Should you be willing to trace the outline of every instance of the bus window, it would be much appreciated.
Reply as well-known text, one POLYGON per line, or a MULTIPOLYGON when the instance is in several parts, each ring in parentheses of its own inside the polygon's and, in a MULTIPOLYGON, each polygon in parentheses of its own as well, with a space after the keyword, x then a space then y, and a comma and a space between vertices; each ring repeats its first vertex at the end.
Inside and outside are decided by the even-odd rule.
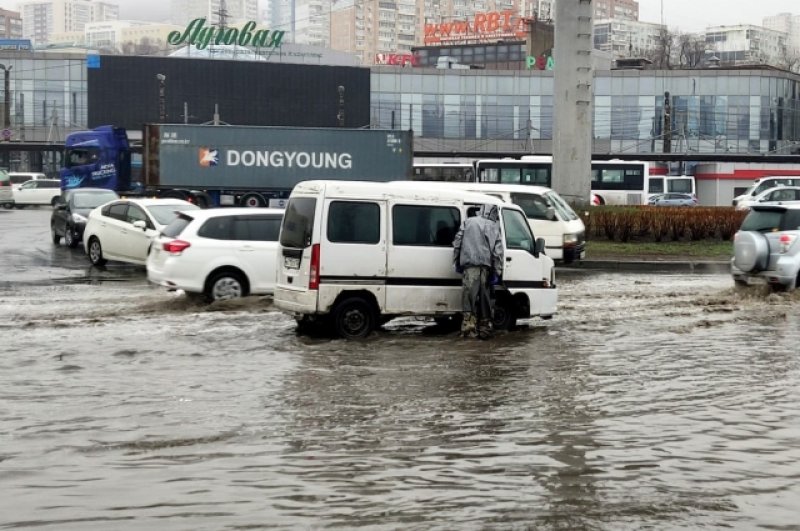
POLYGON ((520 184, 520 168, 500 168, 500 182, 503 184, 520 184))
POLYGON ((679 178, 677 177, 675 178, 668 178, 668 185, 669 189, 667 191, 671 193, 680 193, 693 194, 695 193, 694 178, 692 177, 683 177, 679 178))
POLYGON ((660 194, 665 192, 664 185, 664 177, 650 177, 649 182, 648 189, 648 193, 653 194, 660 194))
POLYGON ((523 168, 521 182, 522 184, 542 186, 548 187, 551 185, 550 178, 550 171, 545 168, 523 168))

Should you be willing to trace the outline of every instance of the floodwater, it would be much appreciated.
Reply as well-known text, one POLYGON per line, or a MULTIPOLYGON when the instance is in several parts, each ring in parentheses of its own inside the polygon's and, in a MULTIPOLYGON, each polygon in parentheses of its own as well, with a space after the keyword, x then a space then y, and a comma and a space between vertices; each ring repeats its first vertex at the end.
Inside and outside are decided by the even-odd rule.
POLYGON ((551 322, 537 321, 487 342, 462 340, 419 320, 395 321, 363 343, 297 336, 291 319, 275 311, 264 297, 205 307, 148 285, 143 270, 127 266, 92 269, 79 249, 54 248, 47 238, 48 211, 0 212, 0 262, 9 273, 0 287, 0 375, 0 529, 404 529, 798 529, 800 494, 800 444, 799 393, 800 294, 773 295, 756 288, 736 292, 728 275, 560 273, 560 312, 551 322))

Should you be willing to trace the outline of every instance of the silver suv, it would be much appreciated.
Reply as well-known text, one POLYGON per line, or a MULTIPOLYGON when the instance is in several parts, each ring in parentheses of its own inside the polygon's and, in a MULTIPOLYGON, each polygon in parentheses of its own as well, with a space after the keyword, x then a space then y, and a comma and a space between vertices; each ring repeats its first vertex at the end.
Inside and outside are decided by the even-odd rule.
POLYGON ((755 281, 765 281, 776 291, 792 290, 800 285, 800 205, 779 205, 769 206, 755 205, 744 220, 734 239, 734 254, 731 264, 732 275, 736 284, 741 285, 749 284, 755 281))

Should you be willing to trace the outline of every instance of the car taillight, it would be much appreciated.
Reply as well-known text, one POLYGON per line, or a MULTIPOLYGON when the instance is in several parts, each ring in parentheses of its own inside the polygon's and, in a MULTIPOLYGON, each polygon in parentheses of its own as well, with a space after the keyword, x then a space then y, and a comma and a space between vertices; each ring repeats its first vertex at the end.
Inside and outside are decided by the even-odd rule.
POLYGON ((163 250, 172 254, 179 254, 186 249, 191 245, 189 242, 181 240, 171 240, 173 241, 166 242, 162 244, 163 250))
POLYGON ((319 289, 320 279, 320 245, 315 243, 312 247, 310 264, 309 275, 309 289, 315 290, 319 289))
POLYGON ((789 249, 792 245, 796 237, 786 234, 781 235, 779 240, 780 248, 780 253, 787 253, 789 249))

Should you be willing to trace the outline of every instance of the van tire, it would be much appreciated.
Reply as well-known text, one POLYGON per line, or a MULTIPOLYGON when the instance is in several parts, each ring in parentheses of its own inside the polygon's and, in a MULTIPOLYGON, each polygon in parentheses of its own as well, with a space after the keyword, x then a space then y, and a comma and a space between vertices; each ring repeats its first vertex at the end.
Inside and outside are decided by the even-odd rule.
POLYGON ((503 297, 498 299, 495 305, 493 319, 493 326, 495 330, 512 330, 516 324, 517 319, 516 314, 516 308, 511 297, 503 297))
POLYGON ((332 313, 334 330, 337 335, 345 339, 362 339, 368 336, 376 327, 378 320, 378 316, 376 310, 370 302, 361 297, 355 296, 344 299, 336 305, 332 313))

